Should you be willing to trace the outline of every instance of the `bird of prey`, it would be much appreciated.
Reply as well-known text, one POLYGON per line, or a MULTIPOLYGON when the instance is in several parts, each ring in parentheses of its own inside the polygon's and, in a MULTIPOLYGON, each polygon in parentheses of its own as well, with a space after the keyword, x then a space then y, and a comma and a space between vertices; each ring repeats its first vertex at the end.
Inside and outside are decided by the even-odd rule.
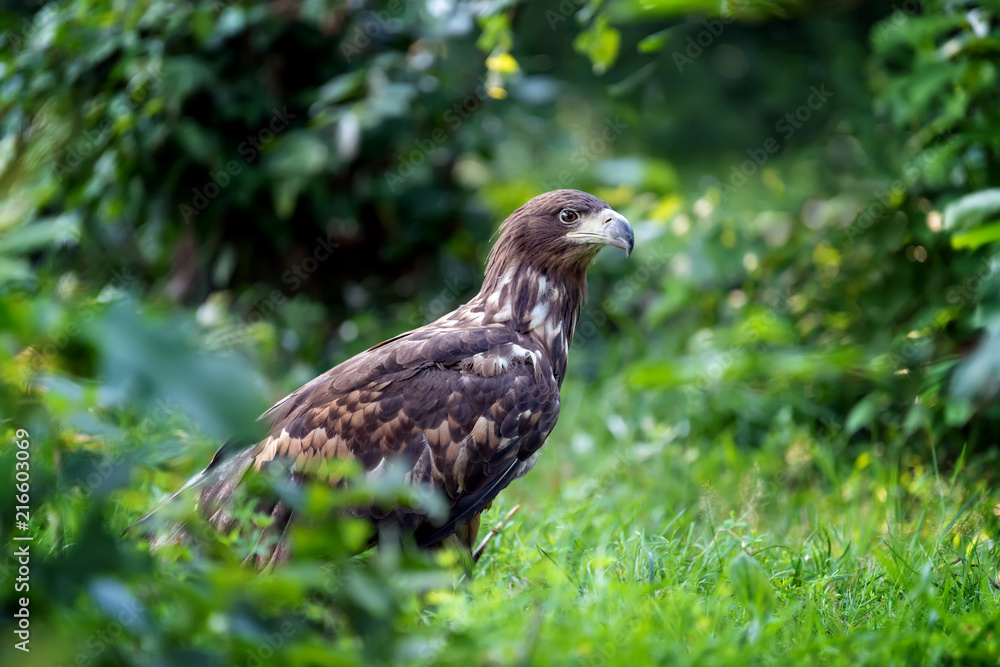
MULTIPOLYGON (((598 197, 565 188, 536 196, 512 213, 500 227, 499 236, 489 256, 482 288, 472 300, 434 322, 391 338, 339 364, 276 403, 262 417, 270 427, 265 438, 249 448, 222 447, 207 468, 182 488, 200 488, 199 509, 217 529, 228 532, 237 524, 228 507, 232 495, 250 471, 280 465, 295 479, 317 478, 339 483, 325 464, 332 459, 354 459, 368 476, 378 476, 389 465, 403 465, 407 482, 436 490, 446 499, 447 515, 442 523, 409 507, 380 512, 367 508, 352 511, 374 522, 391 521, 413 532, 419 546, 435 546, 454 535, 471 550, 475 546, 480 514, 502 490, 530 470, 557 421, 560 408, 560 391, 567 369, 568 351, 587 292, 586 271, 600 249, 607 244, 632 252, 635 237, 628 221, 598 197)), ((261 568, 288 558, 287 531, 293 512, 283 501, 263 505, 270 517, 270 545, 252 555, 261 568)))

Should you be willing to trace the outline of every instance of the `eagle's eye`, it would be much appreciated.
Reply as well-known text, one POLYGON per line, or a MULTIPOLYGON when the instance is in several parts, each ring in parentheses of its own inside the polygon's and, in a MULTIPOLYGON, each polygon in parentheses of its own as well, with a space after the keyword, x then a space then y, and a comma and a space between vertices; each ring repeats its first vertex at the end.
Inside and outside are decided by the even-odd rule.
POLYGON ((560 212, 559 217, 562 222, 566 224, 571 224, 575 222, 579 219, 579 215, 576 211, 569 209, 564 209, 560 212))

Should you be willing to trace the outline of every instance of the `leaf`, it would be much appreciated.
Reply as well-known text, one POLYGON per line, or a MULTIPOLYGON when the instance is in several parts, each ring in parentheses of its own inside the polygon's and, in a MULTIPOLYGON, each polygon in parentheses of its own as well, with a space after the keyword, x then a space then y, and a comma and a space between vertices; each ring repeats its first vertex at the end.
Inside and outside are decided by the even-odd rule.
POLYGON ((13 259, 0 256, 0 285, 2 285, 13 282, 29 281, 34 278, 34 274, 28 262, 21 259, 13 259))
POLYGON ((983 245, 1000 240, 1000 219, 976 228, 968 232, 952 236, 951 241, 953 249, 960 249, 967 248, 971 250, 977 249, 983 245))
POLYGON ((977 308, 972 322, 974 326, 984 328, 990 331, 1000 331, 1000 257, 993 257, 986 265, 986 272, 980 271, 977 276, 979 283, 976 293, 977 308))
POLYGON ((252 429, 257 417, 266 406, 259 391, 258 377, 233 355, 209 354, 195 348, 188 321, 178 318, 169 319, 147 315, 128 302, 116 304, 87 327, 88 337, 98 351, 103 375, 102 399, 111 405, 126 401, 157 409, 167 415, 175 410, 183 412, 213 436, 221 439, 252 429))
MULTIPOLYGON (((950 393, 952 397, 967 401, 989 401, 1000 391, 1000 333, 995 333, 988 336, 974 352, 957 365, 951 378, 950 393)), ((953 419, 949 416, 949 423, 963 423, 970 415, 961 412, 963 418, 953 419)))
POLYGON ((579 52, 587 55, 593 65, 594 73, 603 74, 615 61, 618 55, 621 35, 618 30, 610 26, 606 18, 602 16, 593 22, 590 28, 579 35, 574 42, 574 48, 579 52))
POLYGON ((653 53, 659 51, 666 45, 669 40, 669 30, 663 30, 647 36, 640 41, 637 46, 637 50, 641 53, 653 53))
POLYGON ((224 40, 230 38, 245 29, 247 21, 246 17, 246 13, 244 9, 236 6, 231 6, 223 10, 215 26, 213 37, 214 41, 220 43, 224 40))
POLYGON ((323 172, 331 164, 329 148, 315 135, 304 131, 294 131, 282 136, 275 144, 273 150, 269 153, 267 165, 269 174, 277 178, 286 178, 309 177, 323 172))
POLYGON ((9 254, 16 254, 32 252, 47 247, 55 246, 78 240, 80 232, 80 220, 78 215, 74 213, 66 213, 53 218, 43 219, 30 224, 20 226, 0 237, 0 253, 9 254))
POLYGON ((483 52, 492 52, 496 49, 502 52, 508 52, 513 44, 513 40, 509 16, 505 13, 498 13, 481 21, 482 29, 481 35, 477 41, 477 47, 483 52))
POLYGON ((948 230, 968 229, 978 224, 985 219, 1000 211, 1000 188, 991 188, 962 197, 948 205, 945 209, 943 216, 943 227, 948 230))
POLYGON ((849 413, 845 422, 845 435, 849 437, 872 422, 877 410, 877 396, 873 393, 868 395, 856 404, 849 413))
POLYGON ((144 630, 148 625, 145 610, 140 602, 127 587, 117 580, 107 577, 99 577, 92 581, 89 587, 93 601, 105 617, 127 625, 138 624, 137 630, 144 630))
POLYGON ((320 88, 317 95, 318 101, 328 103, 339 103, 357 95, 362 91, 367 71, 363 69, 357 69, 348 73, 333 78, 320 88))
POLYGON ((964 426, 972 416, 974 412, 973 406, 970 400, 964 399, 958 399, 945 402, 945 424, 950 427, 955 428, 964 426))
POLYGON ((275 213, 279 219, 285 220, 289 218, 294 211, 295 205, 302 188, 304 180, 300 178, 288 178, 286 179, 276 180, 273 187, 273 194, 275 213))

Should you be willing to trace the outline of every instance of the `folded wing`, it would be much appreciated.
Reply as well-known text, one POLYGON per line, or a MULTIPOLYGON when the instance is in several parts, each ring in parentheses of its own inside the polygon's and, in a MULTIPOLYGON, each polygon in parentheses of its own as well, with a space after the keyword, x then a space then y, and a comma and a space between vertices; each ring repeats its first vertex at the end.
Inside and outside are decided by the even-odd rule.
MULTIPOLYGON (((201 488, 201 510, 221 530, 231 530, 236 521, 230 512, 229 501, 247 471, 286 466, 293 476, 340 482, 332 459, 354 459, 368 475, 378 475, 392 461, 405 468, 407 481, 439 490, 450 504, 445 523, 436 526, 427 517, 406 508, 384 513, 372 508, 358 508, 353 512, 375 522, 394 521, 413 531, 422 546, 440 542, 468 524, 478 528, 478 515, 504 487, 533 466, 534 456, 556 423, 559 409, 558 386, 546 353, 531 339, 501 326, 492 327, 420 329, 372 348, 325 373, 276 404, 264 416, 271 425, 269 436, 254 446, 234 453, 221 449, 211 465, 192 482, 201 488)), ((287 556, 286 531, 293 514, 281 501, 257 508, 271 514, 269 547, 256 552, 259 567, 287 556)), ((476 537, 473 529, 462 535, 469 542, 476 537)))

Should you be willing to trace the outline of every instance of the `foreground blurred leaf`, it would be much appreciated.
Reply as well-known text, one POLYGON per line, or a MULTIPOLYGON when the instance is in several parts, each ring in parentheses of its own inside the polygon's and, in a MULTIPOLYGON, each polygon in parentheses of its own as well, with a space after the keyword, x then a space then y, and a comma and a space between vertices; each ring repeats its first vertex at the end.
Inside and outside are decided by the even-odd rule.
POLYGON ((105 400, 115 404, 125 401, 140 402, 151 407, 165 402, 178 405, 207 432, 221 441, 235 435, 250 434, 256 427, 256 419, 268 405, 260 390, 261 383, 247 365, 235 355, 212 354, 200 351, 193 341, 190 326, 181 320, 144 314, 129 302, 114 305, 91 329, 94 343, 100 355, 104 385, 102 392, 105 400))
POLYGON ((953 235, 952 238, 952 247, 956 249, 963 249, 967 248, 971 250, 977 249, 983 245, 1000 240, 1000 219, 980 226, 967 232, 953 235))
POLYGON ((993 188, 966 195, 953 202, 946 207, 943 214, 943 224, 945 229, 955 231, 968 229, 988 218, 1000 212, 1000 188, 993 188))
POLYGON ((584 54, 590 59, 595 73, 602 74, 613 65, 617 58, 620 46, 621 36, 619 31, 610 25, 606 17, 602 15, 598 17, 588 29, 580 34, 574 42, 574 46, 577 51, 584 54))

